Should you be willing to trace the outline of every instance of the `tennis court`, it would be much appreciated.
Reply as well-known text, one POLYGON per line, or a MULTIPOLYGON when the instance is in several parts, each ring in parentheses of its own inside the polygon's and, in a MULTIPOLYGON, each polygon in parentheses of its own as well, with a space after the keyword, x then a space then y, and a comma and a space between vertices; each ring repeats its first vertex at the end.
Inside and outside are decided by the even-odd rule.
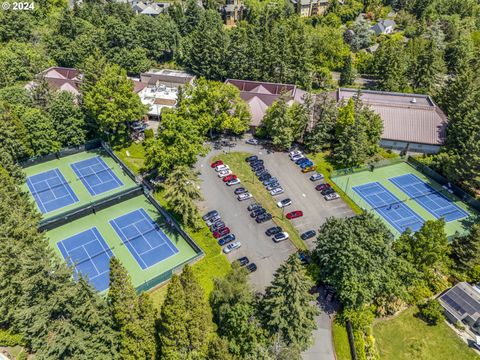
POLYGON ((109 221, 110 223, 129 250, 142 269, 145 269, 177 253, 178 249, 174 246, 170 240, 155 221, 148 215, 144 209, 138 209, 109 221))
POLYGON ((110 259, 113 255, 109 247, 95 226, 63 240, 58 242, 57 245, 64 258, 71 266, 75 266, 76 272, 81 274, 88 279, 93 286, 99 291, 103 291, 109 287, 109 263, 110 259))
POLYGON ((78 202, 78 198, 73 191, 58 168, 56 168, 51 170, 27 177, 27 185, 39 208, 43 214, 59 209, 72 204, 78 202))
POLYGON ((395 228, 400 232, 404 232, 408 228, 414 231, 419 230, 425 221, 405 204, 378 182, 369 183, 351 188, 372 207, 377 212, 395 228))
POLYGON ((73 170, 92 196, 98 195, 117 188, 124 185, 123 184, 114 173, 99 156, 84 160, 70 164, 73 170))
POLYGON ((423 181, 412 173, 390 178, 389 181, 394 184, 417 203, 429 212, 437 219, 444 217, 446 223, 467 217, 469 214, 465 211, 453 203, 452 201, 423 181))

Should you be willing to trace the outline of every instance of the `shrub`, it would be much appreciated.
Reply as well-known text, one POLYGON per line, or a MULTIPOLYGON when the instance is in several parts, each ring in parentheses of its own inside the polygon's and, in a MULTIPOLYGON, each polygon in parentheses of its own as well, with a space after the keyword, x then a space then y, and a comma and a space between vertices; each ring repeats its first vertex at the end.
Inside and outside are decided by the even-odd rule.
POLYGON ((16 334, 9 330, 6 330, 0 329, 0 346, 6 346, 11 347, 19 345, 23 347, 24 343, 23 336, 20 334, 16 334))
POLYGON ((20 352, 16 358, 16 360, 26 360, 28 359, 28 355, 25 351, 21 351, 23 352, 20 352))
POLYGON ((462 322, 457 320, 454 325, 455 327, 456 328, 460 330, 465 330, 465 326, 462 322))
POLYGON ((430 325, 435 325, 443 319, 443 309, 441 305, 435 300, 429 300, 424 304, 419 306, 419 311, 420 309, 419 315, 422 319, 430 325))
POLYGON ((147 129, 144 131, 145 139, 146 140, 154 138, 154 133, 153 129, 147 129))

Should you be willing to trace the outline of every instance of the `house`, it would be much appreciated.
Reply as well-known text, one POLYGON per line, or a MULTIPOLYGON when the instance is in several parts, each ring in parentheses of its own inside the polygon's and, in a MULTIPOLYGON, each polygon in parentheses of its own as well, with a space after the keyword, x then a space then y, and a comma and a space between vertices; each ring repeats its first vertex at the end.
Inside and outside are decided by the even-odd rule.
POLYGON ((225 25, 232 26, 236 24, 237 22, 242 20, 245 18, 247 9, 241 2, 241 0, 226 0, 226 3, 218 10, 221 12, 223 21, 224 21, 225 25))
POLYGON ((236 87, 240 90, 240 97, 248 104, 251 115, 251 120, 250 127, 253 132, 260 125, 267 110, 279 97, 283 95, 287 98, 287 104, 292 105, 294 102, 303 103, 307 93, 296 86, 291 84, 284 84, 263 82, 231 79, 227 79, 225 83, 230 84, 236 87))
POLYGON ((480 290, 465 282, 460 282, 441 295, 438 299, 439 303, 444 307, 446 317, 454 324, 460 322, 467 326, 472 331, 480 335, 480 290))
POLYGON ((444 113, 433 101, 430 97, 426 95, 397 93, 365 90, 360 92, 354 89, 339 88, 334 94, 337 102, 343 101, 360 96, 361 100, 380 116, 383 122, 383 133, 381 139, 381 146, 388 149, 397 150, 402 152, 423 153, 429 154, 438 152, 445 141, 447 123, 448 121, 444 113))
POLYGON ((195 77, 188 73, 179 70, 161 69, 152 69, 147 72, 141 74, 139 79, 134 79, 134 91, 138 94, 141 99, 142 103, 149 107, 148 114, 148 118, 151 120, 160 120, 163 108, 172 108, 177 104, 178 88, 184 86, 189 83, 192 83, 195 77))
POLYGON ((322 15, 326 10, 329 4, 329 0, 291 0, 292 3, 297 13, 302 17, 308 17, 318 15, 322 15))
POLYGON ((394 20, 388 19, 382 20, 384 19, 379 19, 377 23, 370 28, 377 36, 383 34, 392 34, 396 26, 396 24, 394 20))
MULTIPOLYGON (((73 68, 59 67, 51 67, 36 75, 36 79, 44 79, 49 85, 53 90, 64 91, 69 92, 76 96, 80 96, 80 85, 82 81, 82 74, 79 73, 77 69, 73 68)), ((32 81, 25 86, 26 89, 31 89, 36 86, 36 82, 32 81)))

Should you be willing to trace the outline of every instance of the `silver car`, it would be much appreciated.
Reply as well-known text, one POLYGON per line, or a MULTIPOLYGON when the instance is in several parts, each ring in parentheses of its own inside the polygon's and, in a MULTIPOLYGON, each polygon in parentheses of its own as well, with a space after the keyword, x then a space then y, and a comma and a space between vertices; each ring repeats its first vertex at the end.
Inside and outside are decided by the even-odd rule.
POLYGON ((270 193, 273 197, 274 196, 284 193, 284 189, 282 187, 278 187, 270 191, 270 193))
POLYGON ((234 242, 229 244, 223 248, 223 252, 226 254, 230 253, 231 252, 236 249, 237 249, 241 247, 241 243, 240 241, 236 241, 234 242))
POLYGON ((237 200, 239 201, 242 201, 252 198, 252 194, 251 194, 247 192, 248 193, 244 193, 237 196, 237 200))
POLYGON ((277 234, 275 234, 272 238, 272 240, 275 242, 280 242, 288 239, 289 237, 288 233, 286 232, 281 232, 277 234))

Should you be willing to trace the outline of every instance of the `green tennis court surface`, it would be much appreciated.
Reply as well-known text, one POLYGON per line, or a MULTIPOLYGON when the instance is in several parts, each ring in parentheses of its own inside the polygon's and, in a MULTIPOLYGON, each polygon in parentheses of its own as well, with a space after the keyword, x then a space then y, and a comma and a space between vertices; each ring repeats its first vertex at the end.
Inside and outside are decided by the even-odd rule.
MULTIPOLYGON (((406 226, 400 226, 402 221, 409 224, 405 219, 416 219, 422 223, 428 220, 435 220, 442 216, 446 218, 445 231, 450 238, 457 232, 461 234, 466 232, 471 223, 471 216, 475 212, 455 196, 449 193, 437 183, 424 175, 405 162, 402 162, 382 167, 376 168, 372 171, 365 170, 350 174, 337 176, 332 179, 358 206, 373 213, 381 219, 396 237, 400 235, 400 230, 406 226), (401 184, 391 179, 415 178, 421 188, 429 188, 429 193, 414 193, 401 184), (368 189, 375 184, 385 194, 390 195, 381 197, 381 201, 377 199, 377 191, 373 194, 365 193, 364 189, 368 189), (455 210, 455 216, 446 216, 455 210), (434 199, 436 207, 430 206, 434 199), (401 217, 396 215, 402 209, 401 217)), ((415 230, 419 227, 415 225, 415 230)))
POLYGON ((90 203, 127 189, 136 187, 135 182, 125 173, 117 163, 102 150, 96 149, 96 150, 83 152, 58 159, 31 166, 24 169, 30 187, 24 184, 24 190, 29 191, 38 209, 43 213, 43 217, 46 219, 64 212, 84 206, 90 203), (58 188, 49 189, 52 184, 48 183, 44 191, 42 183, 38 183, 34 190, 34 194, 32 196, 33 183, 39 178, 43 179, 52 170, 56 171, 60 174, 58 178, 64 179, 58 188), (94 161, 103 165, 96 174, 94 170, 88 177, 82 176, 75 172, 77 164, 81 164, 86 161, 94 161), (76 197, 79 201, 62 201, 66 198, 60 190, 64 188, 68 188, 74 193, 70 195, 71 199, 76 197), (115 186, 107 186, 111 179, 115 179, 115 186), (46 208, 45 204, 54 204, 50 207, 46 208), (104 179, 107 175, 109 179, 104 179), (92 188, 96 190, 92 192, 92 188))
MULTIPOLYGON (((178 232, 169 226, 151 203, 143 196, 138 196, 87 216, 46 232, 51 247, 55 250, 59 257, 63 259, 66 253, 56 244, 94 228, 101 234, 97 238, 103 238, 111 252, 120 260, 127 270, 135 287, 139 287, 163 273, 173 269, 179 265, 193 258, 197 255, 195 251, 178 232), (158 248, 162 252, 143 270, 138 259, 139 255, 134 252, 142 249, 139 244, 130 242, 133 239, 121 238, 110 222, 132 213, 140 211, 147 218, 154 220, 158 226, 158 232, 167 237, 162 243, 168 243, 177 250, 168 253, 168 257, 163 256, 165 252, 159 244, 158 248), (135 251, 131 249, 135 245, 135 251)), ((91 251, 94 256, 88 255, 88 264, 94 263, 96 258, 101 252, 91 251)), ((92 271, 92 277, 97 276, 97 272, 92 271)), ((152 244, 154 239, 148 243, 152 244)), ((151 234, 150 231, 144 234, 151 234)), ((85 266, 85 268, 95 268, 85 266)))

